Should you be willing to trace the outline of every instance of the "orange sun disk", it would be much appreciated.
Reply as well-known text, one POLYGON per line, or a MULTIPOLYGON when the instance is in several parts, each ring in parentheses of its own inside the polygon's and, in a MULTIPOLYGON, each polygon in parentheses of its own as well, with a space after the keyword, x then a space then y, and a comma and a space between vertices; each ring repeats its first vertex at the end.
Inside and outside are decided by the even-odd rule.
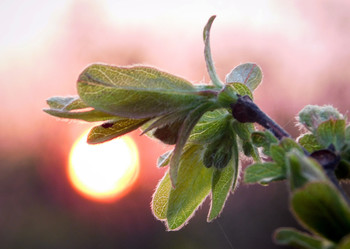
POLYGON ((94 145, 90 145, 86 143, 88 132, 85 132, 82 136, 78 138, 72 147, 69 157, 67 173, 72 186, 83 196, 91 200, 106 202, 112 202, 125 196, 132 188, 138 177, 139 169, 139 159, 137 146, 131 137, 126 135, 122 137, 100 144, 94 145))

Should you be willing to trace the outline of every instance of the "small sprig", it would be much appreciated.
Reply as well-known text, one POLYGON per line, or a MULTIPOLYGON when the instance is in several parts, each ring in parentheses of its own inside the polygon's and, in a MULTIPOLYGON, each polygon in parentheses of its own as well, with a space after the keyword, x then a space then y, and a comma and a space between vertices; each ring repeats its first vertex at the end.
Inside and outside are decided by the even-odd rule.
POLYGON ((266 185, 274 181, 287 180, 290 191, 291 208, 298 221, 313 234, 305 234, 292 229, 281 229, 276 232, 276 243, 291 245, 311 249, 339 249, 350 248, 350 202, 338 179, 350 179, 350 126, 342 114, 332 107, 307 106, 299 114, 300 125, 304 125, 308 131, 300 136, 297 142, 281 127, 259 108, 253 100, 253 92, 262 82, 262 71, 256 63, 245 63, 237 66, 227 75, 224 84, 217 76, 212 58, 210 46, 210 31, 215 15, 208 20, 203 32, 204 54, 207 68, 212 84, 195 85, 181 78, 151 67, 140 66, 124 67, 99 64, 91 64, 80 75, 77 83, 78 97, 54 97, 47 100, 48 108, 43 110, 48 114, 61 118, 82 120, 89 122, 104 122, 92 128, 88 136, 88 143, 101 143, 118 137, 139 128, 143 129, 142 133, 176 147, 159 157, 158 167, 170 166, 158 185, 152 200, 152 210, 155 217, 165 222, 167 230, 179 230, 186 224, 206 198, 211 197, 208 222, 218 217, 222 211, 229 194, 233 192, 238 185, 240 166, 239 155, 243 154, 252 158, 255 162, 245 169, 244 183, 258 183, 266 185), (258 132, 253 124, 260 124, 265 130, 258 132))

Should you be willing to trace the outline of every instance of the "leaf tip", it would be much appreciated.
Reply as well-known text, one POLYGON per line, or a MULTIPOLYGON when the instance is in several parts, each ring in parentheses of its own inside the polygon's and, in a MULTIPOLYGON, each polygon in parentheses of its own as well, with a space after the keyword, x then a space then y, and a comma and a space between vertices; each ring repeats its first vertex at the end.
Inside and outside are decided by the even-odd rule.
POLYGON ((213 22, 215 20, 216 16, 217 15, 212 15, 208 20, 208 21, 203 31, 203 40, 206 41, 208 39, 210 30, 213 22))

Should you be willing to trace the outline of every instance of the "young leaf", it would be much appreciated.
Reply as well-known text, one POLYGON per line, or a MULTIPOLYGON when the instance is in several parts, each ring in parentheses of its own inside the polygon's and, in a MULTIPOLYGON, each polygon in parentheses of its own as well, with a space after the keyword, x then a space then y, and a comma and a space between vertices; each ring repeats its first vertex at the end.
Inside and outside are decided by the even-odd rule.
POLYGON ((179 131, 178 138, 170 163, 170 175, 174 188, 176 185, 179 163, 182 153, 182 151, 188 139, 193 128, 199 120, 204 113, 208 111, 213 107, 213 103, 208 102, 199 106, 190 112, 184 121, 179 131))
POLYGON ((178 178, 176 188, 171 188, 168 205, 167 214, 167 223, 169 230, 177 230, 181 228, 193 214, 200 204, 203 202, 210 192, 212 179, 213 170, 205 168, 201 161, 201 146, 197 145, 189 145, 184 152, 181 158, 178 174, 178 178))
POLYGON ((309 153, 313 153, 311 152, 318 150, 326 148, 318 143, 316 136, 310 133, 307 134, 305 134, 298 139, 299 144, 305 148, 309 153))
POLYGON ((321 144, 327 148, 328 147, 333 144, 338 152, 339 151, 340 151, 345 141, 345 124, 346 126, 345 120, 341 119, 337 120, 330 119, 330 120, 324 122, 319 125, 316 131, 316 136, 320 144, 321 144))
POLYGON ((178 121, 183 122, 183 121, 190 110, 183 110, 185 111, 176 112, 161 116, 157 119, 151 123, 144 127, 142 135, 143 134, 148 132, 151 130, 169 125, 178 121))
POLYGON ((115 115, 135 119, 151 118, 193 108, 207 101, 213 96, 200 95, 190 82, 178 77, 166 73, 153 68, 137 66, 128 68, 97 64, 93 64, 85 69, 79 77, 77 85, 80 98, 87 104, 95 109, 115 115))
POLYGON ((252 125, 248 123, 241 123, 235 120, 234 120, 232 124, 232 127, 235 132, 239 137, 239 138, 243 140, 248 140, 248 142, 251 138, 251 132, 248 127, 248 125, 252 125))
POLYGON ((164 176, 160 181, 152 198, 152 206, 151 204, 153 214, 157 219, 161 220, 165 220, 167 215, 168 203, 169 195, 172 187, 171 184, 170 176, 168 172, 166 172, 164 176))
POLYGON ((294 247, 305 249, 330 249, 334 248, 334 244, 330 242, 327 240, 316 237, 314 237, 308 234, 299 231, 293 228, 279 228, 275 233, 275 239, 278 244, 283 245, 288 245, 294 247))
POLYGON ((215 169, 214 170, 212 182, 212 196, 211 205, 207 220, 209 222, 219 216, 229 195, 233 183, 235 170, 231 165, 228 165, 228 166, 221 170, 215 169))
POLYGON ((80 96, 73 96, 65 97, 55 96, 57 97, 52 97, 48 99, 47 98, 47 103, 51 109, 56 109, 69 111, 72 110, 87 108, 89 107, 78 97, 80 96))
POLYGON ((350 211, 349 207, 337 189, 327 182, 313 182, 305 185, 304 187, 297 190, 293 193, 291 200, 291 205, 295 215, 303 226, 317 234, 318 234, 334 242, 338 242, 345 236, 350 233, 350 211))
POLYGON ((51 115, 56 117, 63 118, 83 120, 88 122, 105 121, 105 120, 118 119, 118 117, 113 115, 98 111, 95 110, 86 105, 79 97, 53 97, 47 100, 47 104, 49 105, 50 109, 44 109, 43 111, 51 115))
POLYGON ((328 120, 332 119, 336 120, 340 119, 344 119, 343 115, 339 113, 337 109, 332 106, 325 106, 307 105, 300 111, 298 115, 299 119, 299 122, 303 124, 306 128, 312 132, 314 132, 320 124, 328 120))
POLYGON ((169 164, 170 163, 170 159, 172 155, 173 151, 174 150, 169 150, 171 151, 168 151, 160 156, 157 161, 157 167, 163 167, 169 164))
POLYGON ((247 63, 236 66, 226 77, 225 83, 232 83, 237 82, 245 84, 251 91, 254 91, 262 81, 262 72, 260 68, 257 64, 251 63, 247 63))
POLYGON ((205 46, 204 54, 207 67, 207 70, 212 82, 215 86, 220 88, 224 85, 220 80, 216 73, 216 72, 212 58, 211 54, 210 43, 210 30, 213 22, 216 17, 215 15, 213 16, 211 16, 206 25, 203 31, 203 38, 205 46))
POLYGON ((90 144, 96 144, 108 141, 115 138, 130 132, 138 128, 148 121, 150 119, 139 119, 141 120, 128 119, 124 118, 116 121, 111 120, 113 121, 106 122, 101 125, 93 127, 89 132, 87 142, 90 144))
POLYGON ((286 153, 294 149, 299 150, 297 151, 303 152, 299 145, 293 140, 285 137, 281 140, 279 144, 276 144, 272 143, 269 148, 269 152, 268 150, 269 155, 272 159, 280 168, 283 173, 280 173, 283 175, 283 179, 286 175, 286 153))
POLYGON ((232 157, 232 147, 237 147, 236 143, 236 139, 234 135, 235 134, 229 133, 233 131, 229 127, 222 135, 221 137, 204 147, 203 162, 204 165, 209 169, 212 165, 213 166, 218 169, 222 169, 226 167, 231 159, 232 157))
POLYGON ((291 190, 294 191, 295 189, 302 188, 306 183, 316 181, 328 181, 328 179, 320 165, 314 160, 306 156, 298 150, 295 149, 288 153, 287 154, 287 172, 291 190))
POLYGON ((219 216, 223 209, 225 203, 229 195, 230 190, 234 190, 236 186, 238 181, 239 169, 239 163, 238 148, 236 138, 233 138, 232 155, 231 159, 228 165, 222 170, 214 169, 213 177, 212 182, 212 192, 211 194, 212 198, 211 205, 207 220, 209 222, 219 216))
POLYGON ((303 153, 303 151, 299 144, 297 143, 292 139, 287 137, 284 137, 280 142, 280 146, 287 152, 291 151, 291 150, 295 149, 302 153, 303 153))
POLYGON ((251 100, 253 100, 253 96, 252 92, 246 85, 242 83, 236 82, 237 83, 233 83, 227 84, 227 86, 231 86, 234 90, 237 93, 242 96, 246 96, 245 95, 249 96, 251 100))
POLYGON ((193 129, 190 136, 188 141, 192 143, 202 144, 206 144, 211 143, 216 140, 222 137, 222 134, 225 133, 228 126, 230 122, 233 118, 225 109, 218 109, 213 111, 205 113, 198 122, 193 129))
POLYGON ((273 181, 276 181, 285 179, 285 169, 278 164, 269 162, 265 162, 267 163, 256 163, 249 166, 245 169, 244 180, 245 183, 254 183, 267 184, 273 181))
POLYGON ((264 154, 269 156, 270 154, 270 148, 271 144, 278 144, 278 139, 269 131, 267 130, 263 132, 253 132, 251 136, 252 142, 256 147, 261 147, 263 148, 263 152, 264 154))
POLYGON ((285 156, 286 152, 281 146, 274 144, 273 143, 270 147, 270 155, 274 162, 280 165, 281 168, 285 169, 285 163, 286 165, 285 156))

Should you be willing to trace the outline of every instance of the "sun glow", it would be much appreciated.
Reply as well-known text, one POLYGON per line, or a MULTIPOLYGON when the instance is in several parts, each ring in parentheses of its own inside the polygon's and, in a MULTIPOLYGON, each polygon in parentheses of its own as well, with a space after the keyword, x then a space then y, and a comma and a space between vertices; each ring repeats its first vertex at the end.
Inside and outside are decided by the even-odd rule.
POLYGON ((105 143, 94 145, 90 145, 86 142, 88 132, 85 132, 74 144, 70 152, 68 168, 68 176, 71 183, 78 192, 89 199, 105 202, 111 202, 124 196, 130 191, 138 176, 139 170, 138 150, 136 145, 132 138, 128 136, 124 136, 105 143))

